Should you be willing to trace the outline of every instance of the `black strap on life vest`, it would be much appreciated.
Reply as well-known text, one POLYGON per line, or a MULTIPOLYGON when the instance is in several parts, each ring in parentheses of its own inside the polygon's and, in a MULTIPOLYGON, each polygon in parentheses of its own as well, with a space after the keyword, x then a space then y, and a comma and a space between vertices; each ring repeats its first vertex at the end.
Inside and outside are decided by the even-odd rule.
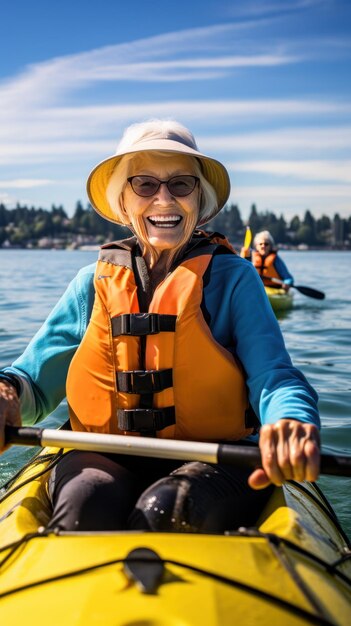
MULTIPOLYGON (((120 392, 131 394, 140 394, 139 408, 133 409, 121 409, 117 410, 118 429, 131 432, 139 432, 143 435, 154 436, 156 432, 169 426, 175 424, 175 407, 156 408, 152 407, 154 394, 173 386, 173 369, 151 370, 139 370, 116 371, 117 387, 120 392)), ((163 332, 175 332, 177 316, 153 313, 137 313, 133 314, 122 314, 111 319, 112 333, 113 337, 125 335, 141 337, 140 342, 146 341, 146 336, 163 332)), ((145 346, 141 345, 141 366, 145 360, 145 346)))
POLYGON ((143 336, 155 334, 162 332, 175 332, 177 316, 171 315, 152 313, 137 313, 133 314, 124 314, 111 318, 112 330, 112 336, 115 337, 121 335, 143 336))
POLYGON ((156 393, 173 386, 173 369, 164 369, 162 370, 141 370, 119 371, 117 373, 117 383, 119 391, 131 394, 141 394, 156 393))
POLYGON ((147 409, 145 408, 127 409, 129 410, 121 409, 117 410, 118 425, 119 429, 132 432, 148 433, 158 431, 175 424, 175 406, 158 409, 154 408, 147 409))

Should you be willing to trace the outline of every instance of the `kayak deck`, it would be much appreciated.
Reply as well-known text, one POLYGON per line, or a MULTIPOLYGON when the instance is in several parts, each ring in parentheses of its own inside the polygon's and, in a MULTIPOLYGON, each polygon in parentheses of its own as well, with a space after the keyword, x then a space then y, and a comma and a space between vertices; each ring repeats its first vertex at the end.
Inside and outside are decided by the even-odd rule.
POLYGON ((283 311, 291 309, 293 305, 293 294, 291 290, 287 291, 283 289, 276 288, 272 287, 265 287, 266 293, 274 311, 283 311))
POLYGON ((320 492, 313 485, 289 483, 285 488, 277 488, 254 529, 229 530, 225 535, 122 532, 76 533, 48 533, 45 528, 50 512, 45 486, 47 473, 36 477, 56 457, 53 452, 39 457, 34 465, 30 465, 9 490, 9 494, 0 505, 1 548, 0 553, 0 618, 4 624, 25 622, 28 626, 38 623, 38 610, 50 620, 50 626, 62 625, 107 626, 215 625, 250 624, 298 626, 302 624, 349 624, 351 600, 351 561, 347 558, 347 539, 320 492))

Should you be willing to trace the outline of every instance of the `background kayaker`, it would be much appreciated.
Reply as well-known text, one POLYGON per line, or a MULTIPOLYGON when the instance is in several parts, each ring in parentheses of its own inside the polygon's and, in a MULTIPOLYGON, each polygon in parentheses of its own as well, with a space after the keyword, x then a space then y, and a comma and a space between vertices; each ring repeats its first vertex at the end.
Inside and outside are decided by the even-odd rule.
POLYGON ((4 425, 33 424, 49 415, 66 395, 72 428, 100 432, 140 432, 144 435, 197 440, 250 440, 257 417, 261 426, 259 439, 263 468, 253 471, 198 462, 186 463, 150 458, 71 451, 61 459, 50 475, 49 490, 54 512, 49 526, 65 530, 118 529, 126 528, 199 532, 219 532, 242 525, 253 525, 273 486, 290 479, 316 481, 319 469, 319 420, 316 394, 303 375, 292 364, 279 327, 255 269, 236 254, 222 236, 210 237, 195 229, 212 219, 227 202, 230 190, 228 171, 220 162, 199 152, 191 132, 174 121, 155 120, 128 127, 115 154, 96 166, 88 178, 88 195, 97 213, 119 224, 129 225, 134 237, 102 247, 98 264, 85 267, 78 274, 21 356, 0 373, 0 448, 3 444, 4 425))
POLYGON ((288 270, 287 266, 278 254, 276 249, 274 240, 269 231, 265 230, 256 234, 253 241, 253 249, 242 247, 241 252, 241 256, 252 261, 263 281, 265 286, 284 288, 287 292, 294 281, 293 277, 288 270), (278 285, 268 278, 275 278, 283 281, 283 283, 278 285))

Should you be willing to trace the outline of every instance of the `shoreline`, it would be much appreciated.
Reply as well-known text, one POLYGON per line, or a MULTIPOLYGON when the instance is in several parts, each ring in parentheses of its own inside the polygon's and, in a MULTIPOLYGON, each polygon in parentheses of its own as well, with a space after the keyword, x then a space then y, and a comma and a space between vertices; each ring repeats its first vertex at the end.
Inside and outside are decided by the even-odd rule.
MULTIPOLYGON (((11 251, 15 250, 38 251, 48 250, 57 251, 99 251, 102 244, 90 244, 84 245, 74 245, 60 246, 56 245, 48 246, 24 246, 14 245, 0 246, 0 251, 11 251)), ((277 244, 277 252, 293 251, 298 252, 324 251, 347 252, 345 251, 351 252, 351 246, 310 246, 304 245, 294 246, 282 244, 281 245, 277 244)), ((241 244, 237 242, 231 242, 236 251, 240 251, 241 244)), ((107 241, 103 243, 108 243, 107 241)))

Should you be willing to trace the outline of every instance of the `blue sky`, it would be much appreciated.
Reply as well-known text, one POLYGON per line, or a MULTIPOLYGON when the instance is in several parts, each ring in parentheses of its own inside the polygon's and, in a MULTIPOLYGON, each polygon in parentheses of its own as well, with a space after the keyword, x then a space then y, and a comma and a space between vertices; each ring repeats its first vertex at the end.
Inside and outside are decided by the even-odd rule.
POLYGON ((11 208, 18 202, 50 208, 52 204, 62 204, 70 216, 78 199, 87 204, 85 182, 90 170, 101 160, 114 153, 123 129, 130 123, 156 117, 177 119, 192 130, 202 151, 222 161, 229 168, 232 184, 231 201, 238 204, 244 219, 248 216, 251 204, 255 202, 259 211, 272 210, 288 219, 309 209, 315 214, 351 216, 351 2, 347 0, 175 0, 122 2, 117 0, 45 2, 14 0, 1 8, 0 64, 0 201, 11 208))

